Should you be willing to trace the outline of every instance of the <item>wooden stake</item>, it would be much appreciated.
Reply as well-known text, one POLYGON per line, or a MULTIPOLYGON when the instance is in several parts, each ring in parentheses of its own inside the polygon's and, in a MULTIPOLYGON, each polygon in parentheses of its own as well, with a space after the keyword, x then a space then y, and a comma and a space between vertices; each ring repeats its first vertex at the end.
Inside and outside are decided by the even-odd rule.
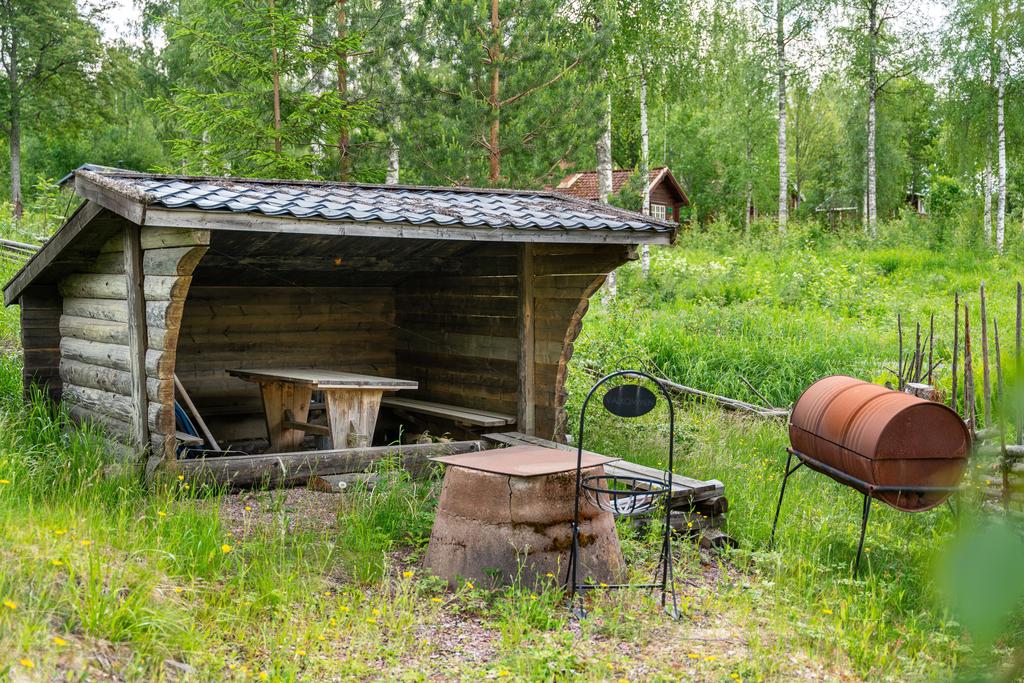
POLYGON ((1001 366, 1001 353, 997 317, 993 315, 993 329, 995 349, 995 357, 997 384, 997 417, 1000 441, 1003 494, 1002 499, 1004 509, 1008 509, 1009 503, 1009 483, 1008 479, 1009 467, 1009 460, 1006 447, 1006 435, 1004 417, 1004 395, 1003 378, 1001 366))
POLYGON ((975 427, 975 409, 974 385, 970 336, 969 308, 965 303, 964 308, 964 419, 972 433, 975 427))
POLYGON ((983 379, 983 403, 985 424, 986 428, 992 425, 992 408, 991 385, 988 340, 988 333, 985 286, 983 281, 980 286, 980 304, 982 347, 983 379))
POLYGON ((1016 416, 1016 423, 1017 443, 1024 446, 1024 404, 1021 400, 1024 386, 1024 364, 1022 364, 1022 324, 1024 324, 1024 311, 1022 311, 1022 300, 1024 300, 1021 283, 1018 281, 1016 293, 1016 358, 1015 397, 1014 405, 1016 416))
POLYGON ((934 344, 934 313, 932 313, 930 317, 930 321, 928 347, 927 384, 932 385, 933 358, 934 344))
POLYGON ((901 315, 899 312, 897 316, 898 336, 898 364, 897 373, 898 377, 897 387, 901 392, 904 387, 904 366, 903 341, 902 320, 901 315))
POLYGON ((959 414, 957 390, 958 378, 957 374, 958 370, 959 334, 959 295, 957 291, 955 294, 954 317, 954 334, 953 347, 952 370, 952 383, 950 403, 950 407, 959 414))

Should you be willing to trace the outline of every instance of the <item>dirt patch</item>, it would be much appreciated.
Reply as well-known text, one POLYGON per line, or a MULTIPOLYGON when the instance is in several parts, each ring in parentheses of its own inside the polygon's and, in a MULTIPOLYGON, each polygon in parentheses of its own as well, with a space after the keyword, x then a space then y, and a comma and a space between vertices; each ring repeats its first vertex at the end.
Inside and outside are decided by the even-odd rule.
POLYGON ((282 527, 285 532, 327 532, 336 528, 341 494, 319 492, 304 488, 290 488, 267 491, 247 492, 223 496, 220 503, 220 520, 236 539, 242 539, 256 527, 282 527))

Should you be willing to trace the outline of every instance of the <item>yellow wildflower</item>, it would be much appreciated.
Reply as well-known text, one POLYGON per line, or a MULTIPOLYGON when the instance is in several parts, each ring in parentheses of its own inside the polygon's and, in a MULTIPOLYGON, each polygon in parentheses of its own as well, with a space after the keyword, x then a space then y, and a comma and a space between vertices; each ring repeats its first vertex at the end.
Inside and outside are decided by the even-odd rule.
POLYGON ((6 485, 10 484, 10 480, 6 479, 0 479, 0 485, 6 485))
POLYGON ((368 618, 367 617, 366 622, 370 624, 375 624, 377 623, 376 619, 372 618, 368 618))
POLYGON ((247 505, 244 507, 245 511, 250 511, 252 510, 251 506, 247 505))
POLYGON ((231 552, 232 550, 232 546, 227 544, 222 544, 221 549, 222 553, 226 554, 231 552))
POLYGON ((551 572, 547 572, 546 575, 547 578, 553 578, 556 576, 551 572))
POLYGON ((91 540, 83 539, 80 542, 80 543, 82 547, 87 547, 91 546, 92 542, 91 540))
POLYGON ((236 670, 237 668, 237 664, 233 663, 229 663, 228 666, 229 670, 236 670))
POLYGON ((161 517, 166 517, 166 512, 162 511, 157 511, 157 516, 161 517))
POLYGON ((55 529, 54 531, 54 535, 59 536, 63 535, 68 532, 67 531, 66 529, 55 529))
POLYGON ((67 645, 67 641, 62 638, 56 635, 53 639, 53 643, 58 646, 63 646, 67 645))
POLYGON ((35 667, 35 665, 33 661, 27 658, 22 658, 18 660, 22 666, 28 669, 31 669, 35 667))
POLYGON ((64 563, 59 559, 55 558, 51 560, 51 564, 54 566, 62 566, 64 563))
POLYGON ((306 651, 303 649, 297 649, 295 654, 301 657, 306 655, 306 651))
POLYGON ((510 671, 503 669, 497 672, 497 676, 502 677, 506 677, 510 675, 510 671))
POLYGON ((180 587, 174 587, 174 589, 173 589, 175 593, 182 593, 184 589, 180 587))
POLYGON ((380 616, 382 611, 376 608, 372 610, 373 615, 376 616, 380 616))
POLYGON ((700 658, 699 654, 694 653, 690 653, 686 656, 688 656, 688 658, 693 659, 695 660, 700 658))
POLYGON ((267 680, 269 677, 266 671, 261 671, 257 677, 261 680, 267 680))
POLYGON ((709 655, 704 657, 704 661, 709 661, 707 662, 715 661, 716 657, 713 655, 709 655))
POLYGON ((435 603, 440 603, 444 601, 441 598, 437 597, 433 597, 432 599, 431 597, 431 601, 435 603))
POLYGON ((474 585, 472 581, 467 581, 465 585, 466 585, 467 588, 472 589, 474 588, 474 585))
POLYGON ((337 620, 333 617, 332 616, 329 620, 329 624, 332 626, 336 626, 337 624, 337 620))
POLYGON ((349 607, 345 605, 342 605, 338 608, 343 612, 347 612, 349 611, 349 607))
POLYGON ((187 490, 190 489, 190 484, 186 482, 186 483, 183 484, 183 489, 187 490))
POLYGON ((177 477, 179 481, 183 481, 184 480, 184 476, 183 474, 179 474, 177 477))
POLYGON ((403 572, 403 577, 408 578, 412 577, 414 573, 413 571, 409 570, 403 572))
POLYGON ((832 615, 834 610, 826 608, 822 610, 823 614, 828 615, 832 615))
POLYGON ((17 603, 9 599, 5 599, 3 602, 4 606, 11 610, 17 609, 17 603))

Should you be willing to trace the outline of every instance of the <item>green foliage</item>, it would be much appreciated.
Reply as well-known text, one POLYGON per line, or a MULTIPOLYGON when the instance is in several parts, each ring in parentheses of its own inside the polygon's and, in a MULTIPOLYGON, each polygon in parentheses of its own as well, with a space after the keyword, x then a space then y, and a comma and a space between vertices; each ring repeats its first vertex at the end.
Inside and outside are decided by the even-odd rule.
POLYGON ((329 39, 311 29, 325 18, 306 16, 297 5, 256 0, 230 0, 175 21, 172 39, 189 44, 191 57, 202 64, 212 87, 187 84, 176 86, 171 95, 154 103, 163 122, 185 133, 171 141, 172 154, 180 170, 207 175, 228 174, 259 177, 306 178, 328 175, 332 151, 341 132, 364 123, 368 110, 367 104, 351 104, 334 89, 314 92, 303 85, 311 73, 320 73, 335 65, 339 55, 356 51, 360 44, 359 34, 329 39), (280 101, 275 105, 275 90, 280 101))

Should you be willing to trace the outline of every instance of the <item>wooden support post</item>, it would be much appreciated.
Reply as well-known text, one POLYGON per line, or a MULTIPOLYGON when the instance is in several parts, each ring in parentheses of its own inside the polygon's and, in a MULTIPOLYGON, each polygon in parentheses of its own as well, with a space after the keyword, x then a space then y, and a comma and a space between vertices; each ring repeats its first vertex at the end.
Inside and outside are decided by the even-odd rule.
POLYGON ((146 311, 140 230, 140 225, 130 224, 124 228, 123 237, 124 269, 126 281, 126 295, 128 314, 128 361, 131 378, 131 396, 134 409, 132 415, 134 444, 141 455, 148 449, 150 442, 148 412, 146 365, 145 361, 147 344, 146 311))
POLYGON ((523 433, 534 435, 536 431, 535 408, 535 313, 534 286, 534 263, 533 244, 525 243, 520 246, 520 259, 518 277, 518 365, 519 375, 517 409, 517 428, 523 433))

